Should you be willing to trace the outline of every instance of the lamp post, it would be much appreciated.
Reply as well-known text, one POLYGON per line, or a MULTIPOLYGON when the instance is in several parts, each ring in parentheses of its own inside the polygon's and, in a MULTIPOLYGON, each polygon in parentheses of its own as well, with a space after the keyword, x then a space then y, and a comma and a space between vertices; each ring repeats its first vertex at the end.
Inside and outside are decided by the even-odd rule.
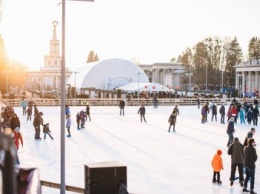
POLYGON ((8 74, 12 73, 11 72, 10 70, 4 70, 3 73, 6 74, 6 94, 10 93, 9 92, 9 78, 8 74))
POLYGON ((190 93, 191 91, 191 76, 194 75, 190 72, 191 73, 186 73, 185 75, 189 76, 189 86, 188 89, 190 93))
POLYGON ((191 92, 191 76, 193 75, 191 71, 191 64, 190 67, 189 73, 184 74, 188 76, 189 76, 189 92, 191 92))
POLYGON ((138 74, 138 94, 137 92, 138 98, 138 105, 139 103, 139 77, 141 73, 139 71, 138 74))
POLYGON ((77 84, 76 79, 76 75, 80 73, 81 72, 74 71, 73 74, 74 74, 75 82, 75 98, 77 98, 77 88, 76 85, 77 87, 76 82, 77 84))
POLYGON ((207 84, 208 78, 208 65, 206 65, 206 84, 205 89, 207 92, 207 86, 208 82, 207 84))
POLYGON ((242 83, 241 78, 242 80, 242 74, 238 74, 238 86, 237 84, 238 88, 238 97, 241 98, 242 90, 241 81, 242 83))
MULTIPOLYGON (((65 19, 66 13, 65 4, 66 0, 62 0, 62 45, 62 54, 61 73, 61 147, 60 151, 61 155, 61 168, 60 179, 61 177, 60 184, 60 192, 61 194, 65 194, 66 189, 65 180, 65 96, 66 92, 65 81, 66 74, 65 73, 65 19)), ((94 2, 94 0, 83 0, 86 1, 94 2)), ((82 0, 77 0, 80 1, 84 1, 82 0)), ((78 1, 76 0, 75 0, 73 1, 78 1)))

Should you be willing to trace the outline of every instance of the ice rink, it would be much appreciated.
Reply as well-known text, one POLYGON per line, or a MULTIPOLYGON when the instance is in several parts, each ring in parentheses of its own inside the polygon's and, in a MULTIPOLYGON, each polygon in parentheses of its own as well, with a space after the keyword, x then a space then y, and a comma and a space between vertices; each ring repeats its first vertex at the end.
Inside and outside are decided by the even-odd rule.
MULTIPOLYGON (((237 180, 231 188, 229 179, 231 162, 230 156, 227 153, 227 144, 228 136, 226 133, 227 124, 221 124, 219 113, 217 122, 211 120, 211 112, 207 124, 201 124, 201 117, 200 110, 195 106, 179 106, 180 114, 177 118, 176 133, 172 132, 168 133, 168 119, 174 107, 172 106, 160 106, 156 109, 151 106, 146 107, 146 117, 147 123, 140 122, 140 117, 137 113, 139 107, 135 106, 126 106, 125 111, 125 116, 119 116, 119 107, 108 107, 90 106, 91 122, 88 120, 85 125, 85 129, 77 130, 76 123, 76 113, 84 109, 84 106, 70 107, 72 121, 71 138, 66 138, 66 163, 65 180, 67 185, 75 186, 84 188, 84 165, 92 163, 111 161, 115 160, 127 166, 127 186, 129 193, 142 194, 229 194, 227 193, 238 194, 243 192, 237 180), (213 171, 211 167, 211 161, 218 148, 223 152, 222 156, 224 165, 224 169, 221 173, 222 185, 213 184, 212 179, 213 171)), ((20 167, 37 167, 40 171, 40 179, 60 183, 60 107, 38 107, 39 111, 43 112, 43 118, 45 123, 49 121, 54 141, 49 138, 40 140, 34 140, 34 129, 31 121, 27 121, 26 116, 22 116, 22 107, 16 107, 15 111, 19 116, 21 124, 21 130, 24 140, 24 147, 19 149, 19 155, 21 163, 20 167)), ((246 124, 241 125, 239 120, 235 127, 235 137, 238 137, 242 143, 247 133, 252 126, 246 124)), ((255 192, 260 193, 260 170, 259 159, 256 164, 255 192)), ((59 190, 42 187, 43 193, 59 193, 59 190)), ((256 132, 254 136, 256 143, 260 142, 259 128, 256 126, 256 132)), ((259 156, 260 148, 256 147, 259 156)))

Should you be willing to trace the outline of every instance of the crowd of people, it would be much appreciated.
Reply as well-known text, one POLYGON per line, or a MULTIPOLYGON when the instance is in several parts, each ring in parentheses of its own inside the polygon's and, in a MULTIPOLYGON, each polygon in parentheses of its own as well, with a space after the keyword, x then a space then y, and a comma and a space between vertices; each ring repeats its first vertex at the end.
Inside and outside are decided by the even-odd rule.
MULTIPOLYGON (((256 146, 253 136, 255 132, 255 126, 257 126, 259 114, 258 106, 258 102, 256 99, 253 104, 247 104, 246 100, 243 105, 234 99, 227 111, 227 128, 228 140, 227 145, 228 149, 227 153, 231 156, 231 165, 230 182, 230 186, 233 186, 234 180, 239 179, 240 186, 243 188, 243 193, 257 194, 254 190, 255 178, 255 163, 258 157, 255 146, 256 146), (234 137, 235 129, 235 125, 239 123, 241 124, 245 124, 245 120, 247 120, 247 124, 251 127, 251 120, 253 120, 253 125, 245 138, 243 145, 240 141, 238 137, 234 137), (235 176, 236 168, 238 168, 238 177, 235 176), (250 180, 250 190, 248 190, 248 183, 250 180), (237 122, 239 118, 240 122, 237 122)), ((215 183, 221 184, 220 175, 220 171, 224 169, 221 154, 222 156, 222 151, 217 149, 217 153, 213 156, 212 160, 213 176, 212 182, 215 183)), ((212 110, 212 118, 211 120, 212 122, 214 117, 217 122, 216 112, 217 108, 213 102, 209 108, 207 104, 202 107, 201 113, 202 117, 202 123, 207 122, 207 116, 212 110)), ((225 108, 223 104, 219 110, 221 117, 221 123, 225 124, 225 108)))
MULTIPOLYGON (((254 104, 247 104, 247 102, 242 103, 238 102, 234 99, 226 111, 224 103, 218 108, 216 103, 207 103, 201 107, 201 123, 206 124, 210 119, 212 123, 218 121, 217 115, 220 114, 220 123, 224 125, 227 121, 227 128, 226 132, 228 135, 227 149, 227 154, 231 156, 231 162, 230 185, 233 186, 234 181, 238 179, 241 187, 243 187, 243 192, 250 192, 250 194, 257 194, 254 192, 255 170, 255 163, 257 159, 257 155, 255 145, 255 140, 253 136, 256 130, 255 129, 258 123, 259 112, 258 107, 258 102, 254 100, 254 104), (234 137, 235 127, 238 124, 244 125, 246 120, 248 125, 252 127, 246 136, 243 144, 239 141, 238 137, 234 137), (239 177, 236 177, 236 168, 238 168, 239 177), (248 190, 248 182, 250 182, 250 190, 248 190), (211 117, 209 116, 211 112, 211 117)), ((35 103, 31 100, 27 102, 24 100, 21 102, 22 112, 28 122, 32 121, 35 131, 34 140, 41 140, 41 125, 43 129, 44 140, 48 136, 52 139, 54 139, 49 128, 49 123, 44 123, 43 118, 43 113, 39 111, 35 103)), ((2 125, 4 132, 12 138, 17 151, 16 156, 16 164, 20 164, 18 153, 19 145, 23 146, 23 138, 20 129, 20 120, 12 107, 8 106, 2 112, 3 121, 2 125)), ((221 184, 222 182, 220 177, 220 173, 224 168, 221 155, 222 155, 222 150, 218 149, 212 158, 213 178, 211 182, 221 184)), ((85 128, 85 123, 87 120, 91 121, 89 104, 87 104, 85 110, 82 110, 77 113, 75 120, 77 124, 77 130, 85 128)), ((176 132, 177 115, 181 114, 177 104, 173 109, 173 110, 168 119, 169 125, 168 132, 172 131, 176 132)), ((72 122, 70 109, 69 105, 66 105, 65 110, 67 137, 71 137, 71 126, 72 122)), ((144 105, 142 104, 136 113, 140 114, 140 121, 147 122, 145 116, 146 111, 144 105)), ((122 98, 119 102, 119 115, 124 117, 125 113, 124 109, 126 104, 122 98)), ((198 109, 200 109, 200 103, 198 98, 198 109)))

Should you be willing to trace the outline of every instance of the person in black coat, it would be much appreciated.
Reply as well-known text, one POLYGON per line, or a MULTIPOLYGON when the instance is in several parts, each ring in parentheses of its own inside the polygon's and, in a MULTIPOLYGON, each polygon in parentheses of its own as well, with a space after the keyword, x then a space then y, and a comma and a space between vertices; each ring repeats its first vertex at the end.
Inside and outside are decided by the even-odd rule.
POLYGON ((43 125, 43 117, 42 119, 43 114, 44 113, 40 112, 34 117, 33 125, 35 129, 35 138, 36 140, 40 140, 41 139, 40 136, 40 125, 43 125))
POLYGON ((77 127, 78 131, 80 129, 79 125, 80 127, 81 116, 79 112, 78 112, 76 116, 77 127))
POLYGON ((39 112, 39 111, 36 105, 34 103, 34 118, 39 112))
POLYGON ((246 174, 246 179, 245 177, 243 192, 249 192, 249 190, 247 190, 247 187, 249 179, 250 179, 250 194, 257 194, 254 192, 255 176, 255 163, 258 157, 256 151, 255 147, 255 142, 253 138, 249 138, 251 139, 248 139, 248 144, 245 148, 244 146, 244 166, 246 174))
POLYGON ((144 122, 146 122, 145 115, 145 109, 144 105, 141 105, 141 106, 138 111, 138 114, 140 114, 141 123, 142 121, 142 117, 144 120, 144 122))
POLYGON ((228 155, 231 155, 231 170, 230 181, 230 185, 232 186, 235 179, 236 166, 237 168, 238 166, 239 177, 239 181, 242 188, 243 186, 244 177, 243 174, 243 145, 242 145, 237 137, 235 137, 234 140, 234 142, 229 146, 228 151, 228 155))
POLYGON ((212 122, 214 117, 215 117, 215 121, 217 121, 217 107, 215 103, 213 103, 212 108, 212 116, 211 120, 212 122))
POLYGON ((253 113, 252 117, 253 115, 253 125, 257 126, 258 119, 259 113, 258 107, 256 104, 254 109, 253 107, 252 113, 253 113))
POLYGON ((198 96, 197 98, 196 102, 197 100, 198 109, 200 109, 200 100, 198 96))
POLYGON ((120 113, 120 117, 122 113, 123 117, 124 116, 124 112, 125 102, 122 98, 119 103, 120 113))
POLYGON ((86 121, 88 117, 90 122, 91 121, 90 112, 90 108, 88 104, 86 106, 86 121))
POLYGON ((221 120, 220 118, 221 123, 225 124, 225 107, 223 103, 219 110, 220 116, 221 114, 221 120))
POLYGON ((18 116, 16 115, 18 114, 13 114, 13 115, 10 121, 10 127, 12 130, 13 132, 15 128, 18 127, 20 128, 20 121, 18 116))
POLYGON ((254 103, 253 101, 254 105, 258 105, 258 101, 255 97, 254 99, 254 103))
POLYGON ((233 143, 233 139, 234 139, 233 133, 235 132, 234 125, 234 117, 231 117, 228 123, 227 129, 227 133, 229 137, 227 144, 227 147, 231 146, 229 145, 233 143))
POLYGON ((205 106, 205 117, 204 122, 207 122, 207 117, 209 113, 209 106, 208 101, 205 106))
POLYGON ((173 132, 177 132, 175 130, 175 126, 177 114, 176 111, 173 111, 173 112, 170 116, 168 120, 169 124, 169 128, 168 131, 169 133, 172 125, 173 127, 173 132))
POLYGON ((29 121, 30 120, 31 122, 32 110, 29 106, 26 111, 27 115, 27 121, 29 121))

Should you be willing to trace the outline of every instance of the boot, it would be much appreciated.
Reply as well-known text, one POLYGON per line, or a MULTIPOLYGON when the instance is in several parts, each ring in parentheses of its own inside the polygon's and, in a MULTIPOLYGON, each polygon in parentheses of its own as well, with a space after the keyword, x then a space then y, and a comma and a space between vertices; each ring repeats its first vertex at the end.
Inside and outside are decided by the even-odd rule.
POLYGON ((241 191, 245 192, 249 192, 250 191, 245 188, 241 191))
POLYGON ((250 194, 258 194, 256 193, 252 190, 251 189, 250 194))
POLYGON ((233 186, 233 181, 230 181, 230 186, 233 186))

